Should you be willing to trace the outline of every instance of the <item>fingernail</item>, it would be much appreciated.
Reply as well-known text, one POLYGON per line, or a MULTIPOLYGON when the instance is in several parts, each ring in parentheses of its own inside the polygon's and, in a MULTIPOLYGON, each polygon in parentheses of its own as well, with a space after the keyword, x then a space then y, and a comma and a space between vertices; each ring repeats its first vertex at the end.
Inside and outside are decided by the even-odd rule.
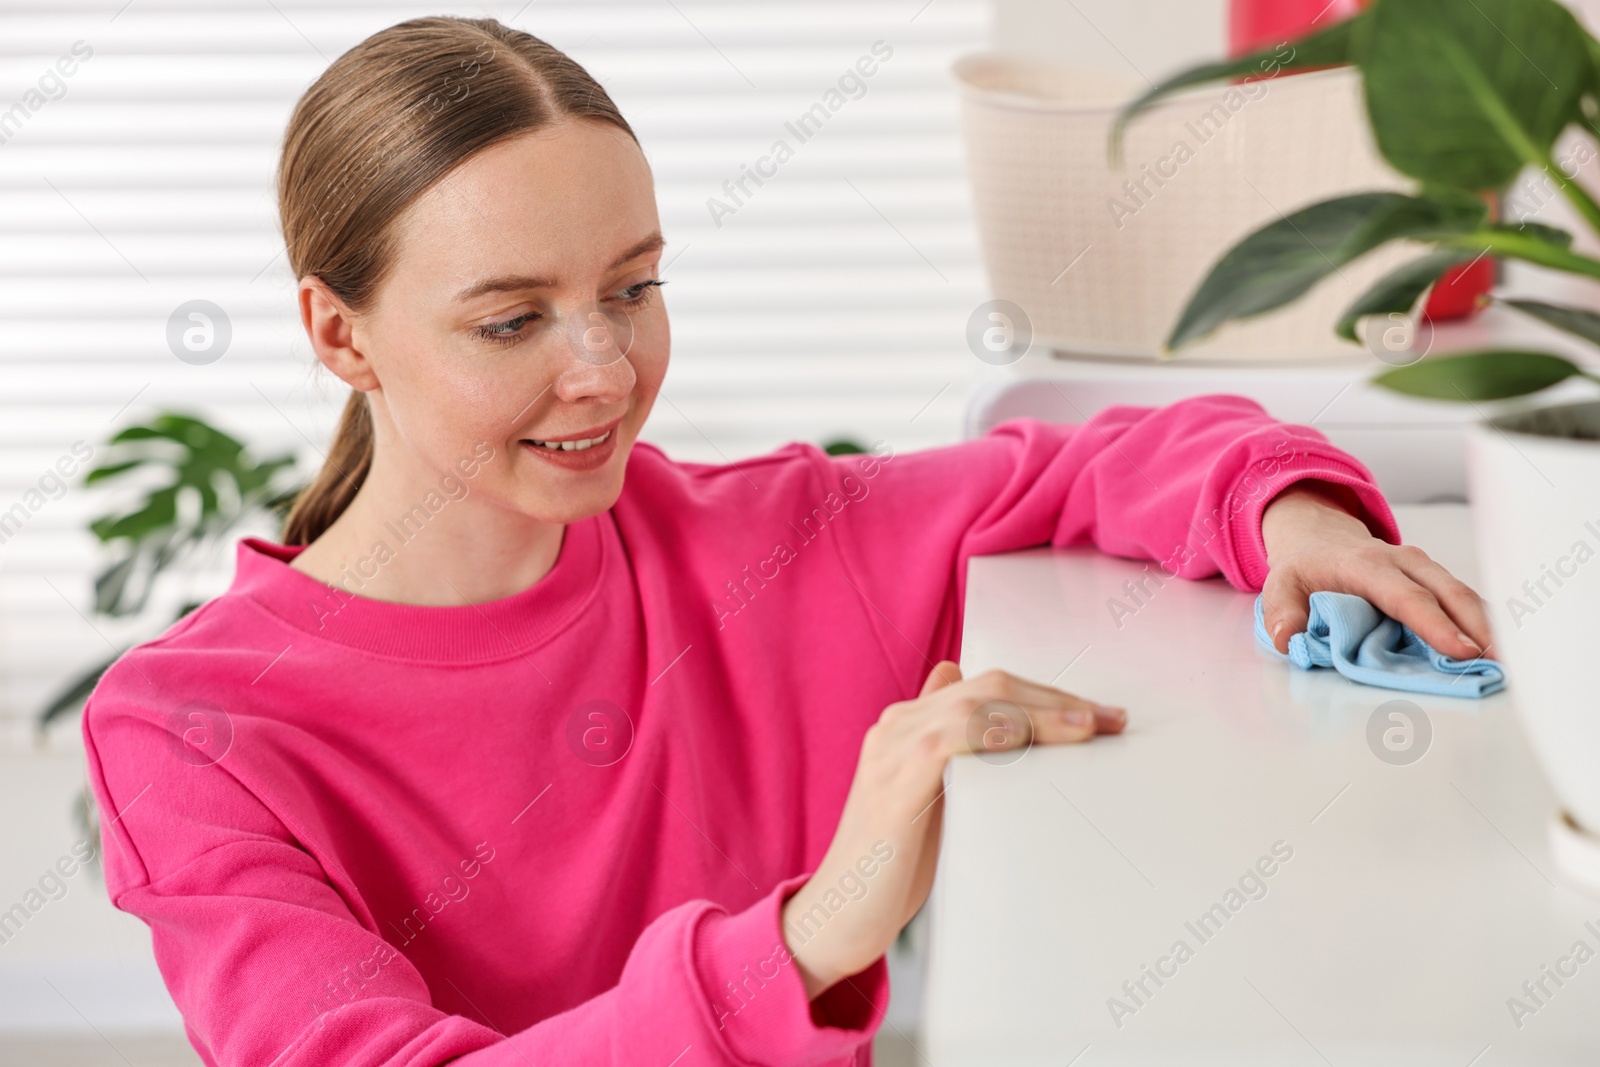
POLYGON ((1094 712, 1098 714, 1120 720, 1126 720, 1126 709, 1120 706, 1110 706, 1097 703, 1093 703, 1094 712))
POLYGON ((1280 621, 1273 626, 1272 633, 1273 638, 1276 639, 1286 627, 1286 622, 1280 621))
POLYGON ((1094 723, 1094 713, 1087 710, 1076 709, 1065 711, 1063 717, 1068 724, 1080 728, 1092 727, 1094 723))
POLYGON ((1482 649, 1476 642, 1463 632, 1458 630, 1457 633, 1458 640, 1467 645, 1481 654, 1482 649))

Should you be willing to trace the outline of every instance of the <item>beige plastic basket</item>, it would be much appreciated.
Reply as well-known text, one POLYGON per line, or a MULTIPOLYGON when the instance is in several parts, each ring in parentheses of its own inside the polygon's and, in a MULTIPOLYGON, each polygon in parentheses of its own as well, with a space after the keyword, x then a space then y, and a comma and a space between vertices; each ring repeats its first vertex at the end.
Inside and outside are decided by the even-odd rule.
MULTIPOLYGON (((1075 355, 1154 359, 1180 312, 1215 260, 1239 239, 1267 222, 1311 203, 1352 191, 1406 188, 1406 181, 1378 157, 1366 125, 1358 76, 1349 68, 1281 76, 1242 86, 1208 87, 1175 95, 1138 117, 1127 131, 1120 167, 1110 164, 1107 135, 1118 108, 1145 85, 1027 55, 987 52, 963 57, 952 68, 962 91, 962 121, 976 217, 993 296, 1019 304, 1031 320, 1035 344, 1075 355)), ((1341 311, 1377 277, 1418 250, 1395 245, 1342 268, 1289 308, 1225 327, 1177 355, 1187 361, 1239 363, 1360 356, 1363 350, 1338 339, 1332 329, 1341 311)))

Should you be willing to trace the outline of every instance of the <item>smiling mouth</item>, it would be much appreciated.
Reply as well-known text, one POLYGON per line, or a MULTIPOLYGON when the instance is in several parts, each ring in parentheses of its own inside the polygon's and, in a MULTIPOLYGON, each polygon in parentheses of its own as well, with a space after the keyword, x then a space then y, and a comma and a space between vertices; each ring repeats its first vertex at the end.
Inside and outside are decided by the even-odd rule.
POLYGON ((526 443, 554 452, 565 451, 583 451, 602 444, 610 437, 614 430, 609 430, 595 437, 574 440, 552 441, 542 441, 530 439, 524 439, 526 443))

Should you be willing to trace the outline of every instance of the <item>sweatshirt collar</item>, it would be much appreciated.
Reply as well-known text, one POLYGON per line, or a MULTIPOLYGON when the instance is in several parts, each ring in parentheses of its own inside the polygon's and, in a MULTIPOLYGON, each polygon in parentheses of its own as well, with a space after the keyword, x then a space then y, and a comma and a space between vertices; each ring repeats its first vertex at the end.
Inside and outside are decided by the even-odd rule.
POLYGON ((321 639, 391 657, 447 663, 473 662, 508 658, 532 649, 568 627, 598 589, 604 564, 601 523, 611 521, 608 512, 567 525, 553 569, 529 588, 506 597, 482 603, 453 606, 424 606, 381 601, 346 591, 359 589, 359 576, 336 588, 288 565, 306 546, 287 546, 256 537, 244 537, 237 543, 235 576, 228 593, 250 599, 293 628, 321 639))

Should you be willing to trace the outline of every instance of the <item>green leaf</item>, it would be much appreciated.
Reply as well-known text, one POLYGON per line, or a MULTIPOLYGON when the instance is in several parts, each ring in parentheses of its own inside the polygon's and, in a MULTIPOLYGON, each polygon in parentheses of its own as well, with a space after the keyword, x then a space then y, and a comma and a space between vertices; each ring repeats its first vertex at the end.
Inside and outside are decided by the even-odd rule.
POLYGON ((1471 262, 1478 257, 1463 251, 1435 251, 1401 266, 1384 275, 1346 309, 1336 327, 1336 334, 1350 341, 1358 341, 1356 327, 1360 319, 1374 315, 1409 314, 1426 291, 1430 289, 1443 273, 1458 265, 1471 262))
POLYGON ((113 444, 118 444, 126 442, 168 437, 152 426, 135 425, 126 428, 119 432, 111 438, 108 443, 113 444))
POLYGON ((1600 314, 1584 309, 1525 299, 1501 299, 1500 301, 1550 325, 1600 346, 1600 314))
POLYGON ((1542 163, 1563 127, 1580 117, 1579 102, 1594 76, 1583 29, 1563 6, 1550 0, 1381 0, 1370 8, 1373 22, 1359 62, 1363 72, 1368 113, 1379 150, 1395 169, 1421 180, 1468 190, 1498 189, 1510 182, 1525 165, 1542 163))
POLYGON ((192 493, 199 503, 198 515, 186 536, 195 541, 226 527, 246 511, 257 507, 260 498, 280 490, 272 484, 279 471, 294 465, 294 457, 285 455, 259 462, 250 457, 238 441, 192 417, 167 413, 147 426, 131 426, 116 435, 110 443, 127 458, 111 457, 118 461, 92 472, 89 481, 98 482, 136 467, 163 468, 170 473, 168 483, 147 494, 143 504, 124 514, 98 518, 90 527, 103 539, 144 537, 176 521, 178 510, 172 502, 192 493))
POLYGON ((191 451, 202 451, 213 449, 229 454, 236 454, 244 449, 242 443, 195 417, 173 413, 163 413, 148 425, 135 425, 126 428, 111 438, 110 444, 157 439, 169 440, 191 451))
POLYGON ((187 540, 176 528, 167 527, 131 543, 124 556, 100 574, 95 581, 95 613, 116 617, 135 614, 142 611, 154 588, 155 579, 185 545, 187 540))
POLYGON ((1581 368, 1567 360, 1547 353, 1519 350, 1487 350, 1479 352, 1425 358, 1416 363, 1388 371, 1373 379, 1374 383, 1396 392, 1421 397, 1457 401, 1495 400, 1537 392, 1576 375, 1586 376, 1581 368))
POLYGON ((1570 249, 1574 239, 1571 233, 1556 227, 1532 222, 1524 222, 1517 224, 1497 224, 1489 228, 1496 232, 1518 234, 1561 249, 1570 249))
POLYGON ((102 527, 98 521, 94 524, 93 529, 102 540, 112 540, 120 538, 141 538, 173 523, 176 518, 177 486, 170 486, 151 493, 146 500, 145 506, 102 527))
POLYGON ((280 505, 286 508, 302 487, 284 485, 280 473, 295 467, 295 458, 288 454, 257 461, 238 440, 195 417, 167 411, 146 424, 126 427, 111 438, 109 463, 89 473, 85 481, 97 484, 138 467, 166 475, 164 480, 133 505, 92 520, 89 528, 103 541, 113 543, 117 558, 96 579, 95 611, 114 617, 142 612, 160 575, 190 550, 221 536, 251 515, 269 514, 281 521, 280 505))
POLYGON ((1571 240, 1570 235, 1555 228, 1525 224, 1521 226, 1502 226, 1486 227, 1469 233, 1438 238, 1438 243, 1442 246, 1477 254, 1487 251, 1498 256, 1518 259, 1585 277, 1600 278, 1600 261, 1572 252, 1569 247, 1571 240))
POLYGON ((1383 243, 1400 238, 1427 240, 1474 231, 1487 215, 1487 205, 1473 197, 1414 197, 1392 192, 1359 193, 1311 205, 1265 226, 1236 244, 1215 264, 1187 304, 1166 344, 1171 351, 1205 336, 1230 319, 1246 318, 1279 308, 1300 297, 1324 277, 1383 243))
POLYGON ((36 725, 39 730, 45 729, 57 718, 67 713, 78 709, 92 692, 102 676, 118 658, 120 652, 93 667, 66 684, 39 713, 36 725))
MULTIPOLYGON (((39 713, 36 726, 41 731, 48 727, 54 719, 80 708, 106 671, 114 664, 122 653, 118 652, 94 666, 66 684, 39 713)), ((190 601, 182 604, 173 620, 174 624, 202 605, 205 601, 190 601)))
POLYGON ((1123 108, 1115 118, 1110 134, 1110 154, 1113 161, 1118 158, 1125 128, 1133 118, 1167 96, 1190 87, 1235 78, 1253 76, 1271 78, 1281 73, 1347 64, 1355 60, 1360 28, 1370 21, 1369 13, 1364 11, 1359 15, 1292 42, 1257 51, 1235 59, 1205 64, 1187 69, 1155 86, 1123 108))
POLYGON ((262 461, 251 467, 241 467, 236 469, 234 473, 242 497, 248 497, 252 491, 265 487, 279 470, 293 465, 295 461, 292 456, 285 455, 262 461))
POLYGON ((95 598, 94 609, 97 614, 111 615, 120 614, 116 609, 122 603, 139 560, 139 553, 134 552, 113 563, 98 575, 94 583, 95 598))
POLYGON ((260 506, 272 513, 280 525, 287 521, 288 516, 298 498, 309 488, 309 483, 294 485, 261 501, 260 506))
POLYGON ((84 481, 84 485, 92 485, 149 462, 147 459, 140 458, 122 462, 99 466, 87 472, 84 481))

